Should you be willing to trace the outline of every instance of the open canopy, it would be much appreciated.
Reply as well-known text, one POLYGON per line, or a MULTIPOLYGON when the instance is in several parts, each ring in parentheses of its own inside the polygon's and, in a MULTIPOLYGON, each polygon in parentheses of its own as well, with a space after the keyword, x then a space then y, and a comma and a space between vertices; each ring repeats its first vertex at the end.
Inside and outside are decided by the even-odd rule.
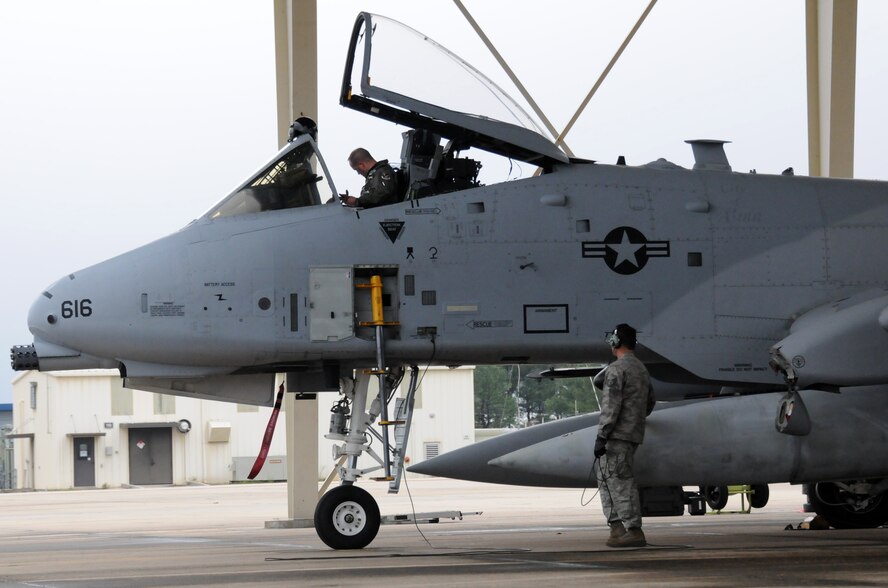
POLYGON ((344 106, 417 129, 428 130, 453 141, 461 148, 473 147, 545 167, 557 162, 568 163, 568 157, 549 140, 526 112, 500 88, 475 68, 430 38, 396 21, 375 14, 361 13, 357 18, 351 40, 343 80, 340 103, 344 106))

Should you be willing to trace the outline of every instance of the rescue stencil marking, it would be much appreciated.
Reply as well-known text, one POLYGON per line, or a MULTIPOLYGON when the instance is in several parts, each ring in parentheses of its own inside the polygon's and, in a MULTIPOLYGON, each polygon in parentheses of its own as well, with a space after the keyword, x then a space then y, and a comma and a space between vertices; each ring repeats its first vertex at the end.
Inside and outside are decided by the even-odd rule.
POLYGON ((636 228, 625 226, 621 226, 610 231, 605 237, 603 241, 582 241, 582 258, 603 258, 608 267, 614 272, 624 275, 629 275, 639 272, 647 263, 650 257, 670 257, 670 241, 650 241, 636 228))
POLYGON ((494 328, 513 327, 513 320, 473 320, 466 323, 466 326, 471 329, 482 328, 494 328))

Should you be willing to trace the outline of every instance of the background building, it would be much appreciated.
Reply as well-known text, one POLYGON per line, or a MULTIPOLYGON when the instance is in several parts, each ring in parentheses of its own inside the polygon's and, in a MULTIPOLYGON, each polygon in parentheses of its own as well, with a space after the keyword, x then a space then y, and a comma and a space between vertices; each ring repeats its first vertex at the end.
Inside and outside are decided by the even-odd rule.
POLYGON ((13 488, 15 484, 13 477, 13 440, 5 438, 12 431, 12 404, 8 403, 0 404, 0 490, 13 488))
MULTIPOLYGON (((7 439, 14 444, 13 475, 17 489, 63 489, 75 487, 116 487, 130 485, 207 483, 216 484, 245 480, 259 451, 271 409, 125 389, 116 369, 62 372, 22 372, 13 381, 13 428, 7 439)), ((417 391, 413 426, 406 456, 413 463, 474 442, 473 368, 429 368, 425 374, 417 391)), ((318 402, 319 471, 314 473, 321 480, 332 471, 332 442, 322 437, 329 429, 330 409, 340 397, 334 393, 321 393, 318 402)), ((281 414, 265 466, 257 480, 286 480, 284 418, 281 414)), ((372 465, 364 455, 361 467, 372 465)))

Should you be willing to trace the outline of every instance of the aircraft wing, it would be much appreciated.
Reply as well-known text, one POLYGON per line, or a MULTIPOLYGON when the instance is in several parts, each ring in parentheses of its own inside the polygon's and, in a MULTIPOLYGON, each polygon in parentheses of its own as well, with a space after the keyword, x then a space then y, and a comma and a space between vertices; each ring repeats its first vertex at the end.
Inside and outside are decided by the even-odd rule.
POLYGON ((879 287, 815 308, 805 313, 793 323, 789 335, 774 345, 771 350, 771 364, 773 368, 786 374, 787 378, 801 388, 812 387, 829 388, 882 384, 888 383, 888 365, 883 361, 888 347, 888 291, 879 287))

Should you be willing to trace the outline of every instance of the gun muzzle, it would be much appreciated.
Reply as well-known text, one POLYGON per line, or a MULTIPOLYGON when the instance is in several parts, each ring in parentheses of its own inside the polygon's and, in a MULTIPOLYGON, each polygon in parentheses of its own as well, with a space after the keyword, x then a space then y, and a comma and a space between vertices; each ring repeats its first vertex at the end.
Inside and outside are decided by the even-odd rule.
POLYGON ((35 346, 33 344, 24 346, 13 346, 11 349, 11 365, 13 370, 18 371, 35 370, 39 369, 39 361, 35 346))

